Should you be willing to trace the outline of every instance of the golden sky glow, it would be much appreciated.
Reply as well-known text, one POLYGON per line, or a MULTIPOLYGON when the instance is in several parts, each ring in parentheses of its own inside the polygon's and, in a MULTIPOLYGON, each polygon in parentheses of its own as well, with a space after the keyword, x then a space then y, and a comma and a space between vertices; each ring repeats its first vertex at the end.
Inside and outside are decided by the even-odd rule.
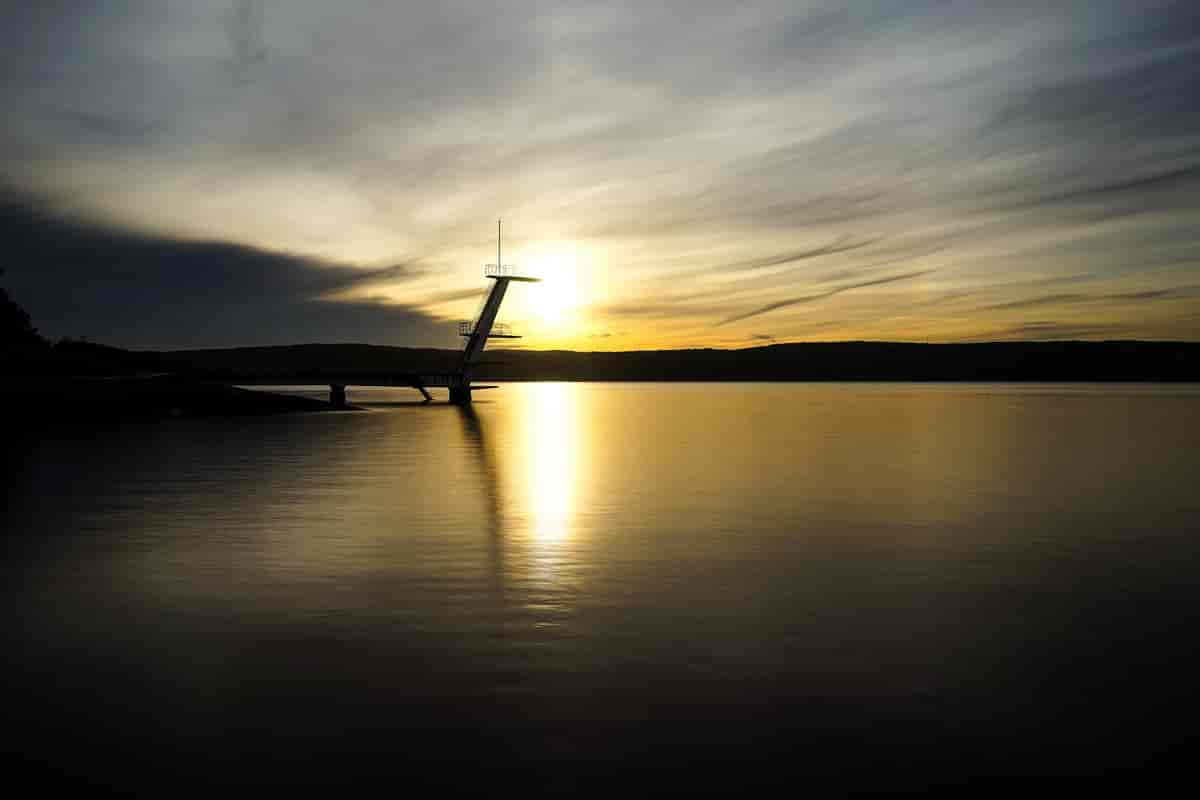
POLYGON ((534 348, 615 349, 704 346, 741 347, 778 341, 869 339, 936 341, 993 339, 1200 338, 1200 246, 1194 231, 1200 185, 1200 121, 1178 101, 1200 85, 1195 25, 1171 3, 1087 2, 1032 10, 997 4, 778 2, 571 5, 527 0, 498 15, 490 4, 348 3, 335 14, 314 0, 275 4, 213 1, 19 12, 5 37, 7 119, 0 179, 18 207, 137 239, 138 271, 64 256, 51 276, 44 262, 10 266, 12 289, 49 332, 148 346, 279 343, 310 339, 453 347, 455 320, 470 317, 485 287, 480 266, 494 259, 494 219, 505 218, 505 260, 546 277, 544 285, 511 294, 502 313, 534 348), (104 290, 161 305, 207 300, 208 331, 102 313, 104 290), (207 255, 188 260, 150 243, 230 245, 262 268, 245 292, 246 268, 207 255))

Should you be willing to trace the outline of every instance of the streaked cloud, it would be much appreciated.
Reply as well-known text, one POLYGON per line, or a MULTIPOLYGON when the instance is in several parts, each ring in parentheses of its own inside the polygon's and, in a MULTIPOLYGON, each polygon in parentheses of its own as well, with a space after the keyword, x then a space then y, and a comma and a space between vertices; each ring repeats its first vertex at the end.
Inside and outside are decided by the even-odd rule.
POLYGON ((823 246, 758 258, 727 265, 724 269, 742 271, 746 271, 791 264, 796 262, 849 251, 869 246, 874 241, 853 241, 847 236, 843 236, 836 241, 823 246))
POLYGON ((1198 287, 1185 286, 1177 288, 1109 293, 1063 293, 1049 294, 985 306, 984 310, 1000 310, 1023 309, 1035 307, 1087 303, 1100 303, 1145 302, 1200 297, 1198 287))
POLYGON ((1124 338, 1128 336, 1128 328, 1124 325, 1100 323, 1094 324, 1062 323, 1054 321, 1039 320, 990 331, 977 339, 983 341, 1020 340, 1047 341, 1055 340, 1110 339, 1124 338))
POLYGON ((853 290, 913 279, 928 274, 931 270, 925 270, 890 276, 843 285, 819 294, 793 298, 776 302, 745 312, 737 314, 720 321, 719 325, 740 321, 791 306, 823 300, 853 290))

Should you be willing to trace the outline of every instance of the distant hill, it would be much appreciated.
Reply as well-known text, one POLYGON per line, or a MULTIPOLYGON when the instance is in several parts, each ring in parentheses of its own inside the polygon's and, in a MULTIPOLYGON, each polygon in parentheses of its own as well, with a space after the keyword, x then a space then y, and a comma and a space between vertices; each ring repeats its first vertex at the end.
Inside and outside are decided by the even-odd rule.
MULTIPOLYGON (((1200 343, 1124 341, 1092 342, 1065 341, 955 344, 925 344, 862 342, 780 344, 737 350, 704 349, 613 352, 540 351, 489 349, 475 375, 478 380, 684 381, 1200 381, 1200 343)), ((288 380, 288 375, 348 372, 370 374, 446 372, 456 368, 458 351, 349 344, 307 344, 290 346, 131 353, 127 355, 147 369, 181 371, 216 379, 250 383, 288 380)))

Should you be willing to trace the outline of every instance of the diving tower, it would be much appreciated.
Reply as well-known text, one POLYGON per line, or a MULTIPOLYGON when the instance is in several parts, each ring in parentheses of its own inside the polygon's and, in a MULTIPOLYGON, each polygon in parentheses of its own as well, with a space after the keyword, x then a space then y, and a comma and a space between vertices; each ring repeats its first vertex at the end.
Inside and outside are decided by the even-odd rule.
POLYGON ((459 366, 457 386, 451 385, 449 389, 449 403, 462 405, 471 403, 471 382, 473 369, 478 363, 488 340, 494 338, 521 338, 506 325, 495 322, 510 282, 539 282, 539 278, 520 274, 516 266, 504 263, 502 257, 502 244, 501 221, 497 220, 497 257, 495 263, 484 265, 484 277, 494 281, 476 320, 459 322, 459 334, 466 339, 459 366))
POLYGON ((458 331, 465 343, 455 371, 419 374, 407 373, 364 373, 353 371, 304 371, 274 375, 275 380, 300 384, 328 384, 330 388, 330 404, 338 408, 347 408, 346 386, 406 386, 420 391, 426 403, 433 401, 428 388, 448 388, 450 404, 465 405, 470 403, 472 390, 492 387, 472 385, 472 373, 480 360, 488 339, 520 339, 508 325, 496 321, 501 305, 511 282, 537 282, 541 279, 521 274, 514 265, 502 263, 501 223, 498 219, 497 224, 497 263, 484 265, 484 276, 493 281, 475 320, 459 322, 458 331))

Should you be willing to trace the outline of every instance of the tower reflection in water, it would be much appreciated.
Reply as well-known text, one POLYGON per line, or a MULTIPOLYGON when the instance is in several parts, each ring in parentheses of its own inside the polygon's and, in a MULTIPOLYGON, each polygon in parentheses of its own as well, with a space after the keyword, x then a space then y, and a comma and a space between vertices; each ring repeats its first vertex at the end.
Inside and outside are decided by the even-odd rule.
POLYGON ((466 438, 477 464, 488 527, 492 576, 509 588, 523 587, 539 597, 526 598, 544 611, 565 610, 563 593, 575 584, 572 534, 577 524, 582 450, 579 423, 579 389, 571 383, 509 385, 501 402, 481 404, 482 413, 470 405, 460 408, 466 438))

